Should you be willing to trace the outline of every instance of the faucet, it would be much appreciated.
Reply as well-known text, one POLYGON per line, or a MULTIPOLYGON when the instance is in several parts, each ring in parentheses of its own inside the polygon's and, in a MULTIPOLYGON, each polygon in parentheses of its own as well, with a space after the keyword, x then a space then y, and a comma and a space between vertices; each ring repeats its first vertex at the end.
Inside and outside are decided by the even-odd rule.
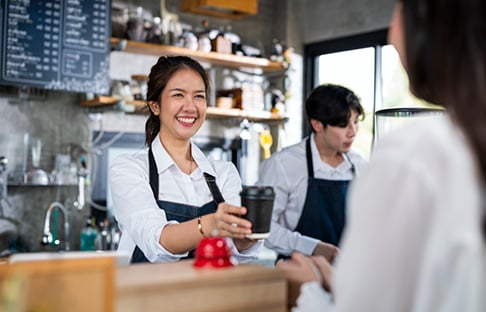
POLYGON ((41 241, 41 245, 47 245, 53 243, 58 246, 60 243, 59 239, 53 240, 53 236, 51 232, 50 225, 51 214, 53 210, 57 208, 63 214, 64 224, 64 230, 65 248, 66 252, 70 250, 70 232, 69 215, 67 210, 61 203, 57 202, 52 202, 49 206, 46 211, 44 222, 44 228, 43 235, 41 241))
POLYGON ((0 156, 0 200, 7 196, 7 168, 8 160, 5 156, 0 156))

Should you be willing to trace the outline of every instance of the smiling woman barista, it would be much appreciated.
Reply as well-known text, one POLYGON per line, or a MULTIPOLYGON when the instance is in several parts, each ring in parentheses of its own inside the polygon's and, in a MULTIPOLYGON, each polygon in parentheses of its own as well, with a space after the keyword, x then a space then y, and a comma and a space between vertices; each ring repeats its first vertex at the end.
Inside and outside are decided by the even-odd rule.
POLYGON ((131 263, 144 262, 166 262, 175 261, 190 256, 202 238, 216 231, 218 235, 226 237, 236 259, 241 262, 253 259, 263 243, 245 238, 247 234, 251 234, 251 223, 240 216, 246 213, 246 208, 240 206, 239 193, 241 189, 241 180, 234 165, 226 161, 219 161, 207 158, 197 146, 190 141, 192 137, 202 125, 206 116, 208 88, 208 79, 205 71, 199 63, 187 57, 181 56, 161 57, 151 70, 148 81, 147 100, 150 112, 146 125, 146 143, 149 148, 131 155, 124 155, 117 158, 112 165, 110 175, 110 183, 115 215, 122 233, 119 249, 126 250, 132 253, 131 263))
POLYGON ((358 120, 364 116, 364 111, 357 96, 349 89, 338 85, 326 84, 314 89, 307 99, 305 105, 306 113, 312 129, 312 134, 304 140, 277 153, 262 163, 258 184, 273 186, 276 194, 273 211, 271 230, 269 238, 265 242, 265 246, 278 252, 281 258, 288 256, 295 250, 308 255, 323 255, 329 260, 334 259, 345 223, 345 202, 349 182, 356 176, 357 170, 366 160, 351 147, 358 130, 358 120))

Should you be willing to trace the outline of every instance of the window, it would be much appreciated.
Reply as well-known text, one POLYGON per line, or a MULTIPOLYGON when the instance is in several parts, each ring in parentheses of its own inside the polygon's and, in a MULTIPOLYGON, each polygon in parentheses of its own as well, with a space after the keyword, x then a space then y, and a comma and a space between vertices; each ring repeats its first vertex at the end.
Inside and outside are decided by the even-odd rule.
POLYGON ((375 52, 374 48, 370 47, 326 54, 318 56, 317 65, 318 70, 316 83, 313 87, 326 83, 332 83, 342 85, 354 91, 359 97, 366 114, 366 118, 361 122, 359 131, 353 146, 362 152, 363 154, 368 155, 373 137, 373 127, 372 118, 368 118, 373 115, 374 107, 374 80, 369 77, 374 77, 374 58, 375 52))
POLYGON ((382 100, 381 105, 376 107, 377 109, 397 107, 436 107, 418 99, 411 94, 409 90, 409 85, 408 78, 404 69, 400 62, 398 54, 394 47, 390 45, 385 45, 381 47, 381 64, 382 72, 381 70, 382 82, 382 100))
MULTIPOLYGON (((395 107, 422 107, 430 105, 413 97, 408 90, 408 79, 394 48, 386 43, 387 29, 365 34, 331 40, 305 46, 306 72, 306 79, 305 83, 307 94, 318 85, 325 83, 340 84, 354 91, 360 98, 366 113, 366 117, 362 122, 353 147, 369 157, 373 143, 375 128, 375 112, 380 109, 395 107)), ((309 126, 305 123, 304 128, 305 135, 310 132, 309 126)))

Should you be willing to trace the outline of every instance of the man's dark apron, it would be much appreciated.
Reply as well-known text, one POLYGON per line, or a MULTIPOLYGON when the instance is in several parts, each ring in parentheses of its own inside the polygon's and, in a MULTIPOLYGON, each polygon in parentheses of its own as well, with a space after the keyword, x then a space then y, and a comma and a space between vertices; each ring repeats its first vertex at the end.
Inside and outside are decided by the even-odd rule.
MULTIPOLYGON (((155 160, 151 149, 149 149, 149 168, 150 184, 155 198, 159 207, 165 211, 167 220, 174 220, 178 222, 184 222, 216 211, 218 203, 225 202, 218 187, 215 182, 215 178, 207 173, 203 173, 214 200, 207 203, 201 207, 199 207, 167 201, 158 200, 159 187, 158 186, 158 172, 155 160)), ((131 263, 138 263, 149 262, 138 246, 136 246, 132 256, 131 263)), ((194 258, 194 250, 192 250, 186 258, 194 258)))
MULTIPOLYGON (((308 184, 306 197, 302 213, 295 230, 303 235, 315 238, 327 243, 338 246, 340 241, 345 224, 346 216, 346 196, 350 180, 332 180, 318 179, 314 178, 314 172, 312 158, 310 136, 306 142, 306 155, 308 174, 308 184)), ((351 162, 351 169, 354 175, 356 175, 354 164, 351 162)), ((279 258, 288 258, 285 256, 279 256, 279 258)))

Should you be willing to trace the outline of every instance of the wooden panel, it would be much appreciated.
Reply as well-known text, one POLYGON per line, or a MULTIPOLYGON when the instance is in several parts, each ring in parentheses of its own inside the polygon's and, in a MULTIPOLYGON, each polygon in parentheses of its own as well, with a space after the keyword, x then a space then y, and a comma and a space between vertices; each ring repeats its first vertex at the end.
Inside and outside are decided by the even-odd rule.
POLYGON ((214 312, 223 311, 287 311, 287 286, 283 273, 274 268, 252 265, 239 265, 235 267, 219 269, 193 269, 191 259, 175 263, 135 265, 118 269, 117 284, 117 311, 210 311, 214 312))
POLYGON ((114 293, 114 258, 110 257, 99 257, 101 258, 38 261, 13 263, 13 264, 0 265, 0 307, 9 307, 8 311, 46 311, 55 312, 67 311, 80 312, 91 311, 95 312, 102 311, 113 311, 114 293))

